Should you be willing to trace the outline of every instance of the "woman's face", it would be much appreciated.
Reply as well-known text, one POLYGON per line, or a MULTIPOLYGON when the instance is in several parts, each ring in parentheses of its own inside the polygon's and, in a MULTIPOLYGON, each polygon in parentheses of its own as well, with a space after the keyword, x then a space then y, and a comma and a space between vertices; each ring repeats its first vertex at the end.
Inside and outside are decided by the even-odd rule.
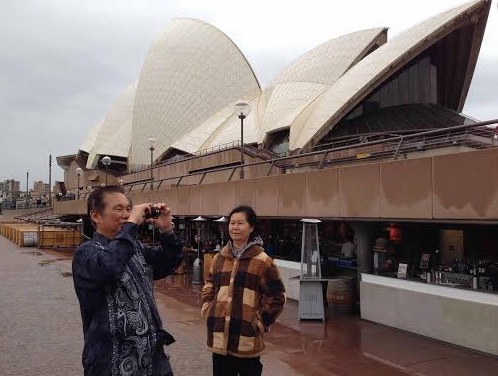
POLYGON ((229 233, 231 238, 234 243, 238 245, 242 245, 247 243, 250 236, 254 229, 254 227, 249 224, 247 220, 245 212, 237 212, 232 214, 230 218, 228 228, 229 226, 229 233))

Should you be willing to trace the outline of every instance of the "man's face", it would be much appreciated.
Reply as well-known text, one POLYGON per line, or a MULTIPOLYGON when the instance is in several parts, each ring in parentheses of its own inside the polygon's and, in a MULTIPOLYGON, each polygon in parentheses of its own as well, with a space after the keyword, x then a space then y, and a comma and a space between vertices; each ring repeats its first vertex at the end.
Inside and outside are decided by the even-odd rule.
POLYGON ((96 226, 96 231, 105 236, 112 239, 119 233, 123 224, 128 220, 131 210, 131 206, 129 201, 125 195, 121 193, 109 193, 104 195, 104 208, 100 213, 96 210, 92 210, 91 217, 96 226))

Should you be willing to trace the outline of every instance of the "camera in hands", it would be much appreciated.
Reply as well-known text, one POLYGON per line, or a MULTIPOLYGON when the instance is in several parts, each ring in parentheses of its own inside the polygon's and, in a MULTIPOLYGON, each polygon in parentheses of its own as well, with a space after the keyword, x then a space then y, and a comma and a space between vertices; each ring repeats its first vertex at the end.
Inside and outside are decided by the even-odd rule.
POLYGON ((149 212, 145 214, 145 219, 147 219, 151 218, 155 219, 159 217, 161 213, 161 210, 157 207, 153 206, 150 208, 150 212, 149 212))

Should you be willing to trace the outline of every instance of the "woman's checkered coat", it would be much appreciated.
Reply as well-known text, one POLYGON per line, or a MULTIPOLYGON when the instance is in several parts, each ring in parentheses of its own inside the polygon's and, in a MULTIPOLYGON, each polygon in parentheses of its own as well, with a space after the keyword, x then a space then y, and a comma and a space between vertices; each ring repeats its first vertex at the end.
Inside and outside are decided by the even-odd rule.
POLYGON ((230 242, 214 258, 205 285, 202 290, 202 316, 207 319, 207 345, 212 352, 224 355, 228 354, 233 356, 249 358, 258 356, 265 350, 263 336, 282 311, 285 303, 285 290, 275 263, 264 251, 260 245, 254 244, 247 248, 238 259, 234 258, 230 242))

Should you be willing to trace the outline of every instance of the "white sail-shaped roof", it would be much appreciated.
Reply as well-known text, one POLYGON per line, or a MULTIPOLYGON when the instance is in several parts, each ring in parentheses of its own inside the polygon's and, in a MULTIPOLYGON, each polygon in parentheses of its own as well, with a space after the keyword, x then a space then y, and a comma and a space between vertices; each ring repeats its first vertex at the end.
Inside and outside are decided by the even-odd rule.
POLYGON ((374 45, 380 46, 386 42, 387 38, 387 28, 374 28, 350 33, 330 40, 319 45, 297 59, 282 70, 274 80, 274 84, 293 82, 309 82, 320 83, 326 85, 331 85, 351 67, 367 55, 374 45))
MULTIPOLYGON (((233 106, 231 106, 232 112, 232 116, 230 117, 214 132, 210 136, 203 145, 201 149, 205 149, 212 148, 219 145, 224 145, 233 142, 240 141, 241 121, 233 112, 233 106)), ((258 97, 249 102, 251 110, 243 122, 244 142, 245 144, 252 143, 257 143, 259 138, 259 129, 257 121, 257 109, 258 97)))
MULTIPOLYGON (((193 154, 199 151, 208 149, 240 141, 240 133, 241 121, 234 113, 234 107, 235 103, 227 106, 200 125, 173 143, 173 148, 193 154)), ((244 143, 257 143, 260 137, 257 119, 257 110, 258 96, 248 103, 252 109, 244 120, 244 143)))
POLYGON ((376 28, 352 33, 331 40, 318 46, 302 56, 282 71, 277 77, 267 104, 262 126, 263 135, 269 132, 291 126, 299 114, 313 101, 332 85, 351 67, 366 56, 372 50, 385 43, 387 36, 387 28, 376 28))
POLYGON ((292 124, 298 115, 314 100, 330 87, 324 84, 309 82, 291 82, 276 85, 273 89, 267 104, 261 128, 263 138, 269 133, 273 131, 288 127, 292 124))
POLYGON ((259 84, 247 60, 233 42, 218 29, 202 21, 191 19, 177 19, 172 22, 149 52, 142 69, 138 83, 133 121, 132 136, 133 141, 129 163, 133 165, 149 164, 149 150, 148 140, 151 136, 157 139, 156 156, 160 156, 178 139, 195 128, 228 105, 240 99, 249 100, 258 95, 261 91, 259 84))
POLYGON ((229 118, 233 115, 233 106, 227 106, 194 129, 181 137, 173 143, 171 147, 188 153, 193 154, 203 149, 203 146, 207 139, 229 118))
POLYGON ((83 151, 87 153, 90 153, 96 141, 105 118, 99 122, 94 125, 90 130, 86 136, 79 149, 79 150, 83 151))
MULTIPOLYGON (((361 116, 361 103, 380 91, 400 83, 412 68, 433 72, 428 84, 436 94, 430 100, 457 111, 463 106, 477 58, 490 6, 490 0, 474 0, 422 22, 387 42, 387 29, 379 28, 360 31, 336 38, 320 45, 299 58, 281 71, 266 90, 262 92, 252 69, 244 56, 231 40, 217 28, 198 20, 190 19, 174 19, 147 54, 139 79, 117 101, 102 122, 93 127, 79 149, 89 154, 87 168, 94 168, 102 155, 128 158, 129 169, 150 164, 149 137, 157 140, 154 156, 156 160, 168 156, 171 148, 192 154, 240 140, 240 120, 233 113, 233 105, 240 100, 251 102, 251 111, 244 121, 244 142, 265 144, 270 134, 281 129, 290 129, 289 149, 294 150, 315 145, 356 107, 360 110, 354 113, 361 116), (466 49, 466 54, 460 54, 458 48, 466 49), (446 56, 459 57, 452 60, 446 56)), ((423 82, 416 73, 410 81, 423 82)), ((419 100, 417 96, 406 101, 419 100)), ((399 100, 395 92, 392 97, 399 100)))
POLYGON ((89 152, 89 156, 87 162, 87 168, 95 168, 98 162, 99 155, 106 155, 127 158, 130 151, 132 136, 132 122, 137 82, 135 81, 119 97, 101 124, 99 131, 92 148, 89 152))
POLYGON ((440 40, 451 31, 450 24, 462 17, 468 12, 481 6, 490 6, 486 0, 477 0, 460 6, 433 17, 400 34, 395 38, 367 56, 344 74, 319 100, 315 108, 302 127, 291 128, 289 146, 292 150, 316 143, 335 124, 362 99, 387 79, 386 73, 392 70, 394 75, 394 67, 399 67, 428 47, 428 39, 435 43, 434 36, 440 32, 440 40))

